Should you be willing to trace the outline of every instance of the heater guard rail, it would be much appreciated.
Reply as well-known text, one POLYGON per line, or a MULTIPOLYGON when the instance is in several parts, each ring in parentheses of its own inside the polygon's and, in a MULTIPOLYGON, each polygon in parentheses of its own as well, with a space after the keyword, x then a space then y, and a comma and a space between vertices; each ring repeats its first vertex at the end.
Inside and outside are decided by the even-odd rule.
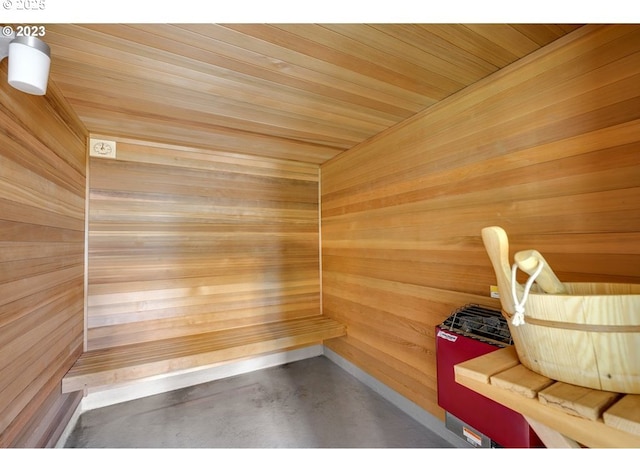
POLYGON ((580 447, 580 443, 589 447, 640 447, 640 395, 614 393, 557 382, 533 372, 520 364, 514 347, 510 346, 461 363, 454 367, 456 382, 524 415, 547 447, 580 447))

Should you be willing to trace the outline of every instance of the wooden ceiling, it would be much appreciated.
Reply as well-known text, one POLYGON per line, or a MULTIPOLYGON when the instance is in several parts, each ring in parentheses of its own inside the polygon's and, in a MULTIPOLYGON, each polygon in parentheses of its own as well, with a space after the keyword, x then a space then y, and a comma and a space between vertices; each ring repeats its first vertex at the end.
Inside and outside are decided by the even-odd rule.
POLYGON ((65 25, 47 25, 45 40, 52 49, 51 78, 62 91, 92 134, 143 140, 314 163, 321 163, 407 118, 575 29, 577 25, 452 25, 280 24, 231 24, 65 25))

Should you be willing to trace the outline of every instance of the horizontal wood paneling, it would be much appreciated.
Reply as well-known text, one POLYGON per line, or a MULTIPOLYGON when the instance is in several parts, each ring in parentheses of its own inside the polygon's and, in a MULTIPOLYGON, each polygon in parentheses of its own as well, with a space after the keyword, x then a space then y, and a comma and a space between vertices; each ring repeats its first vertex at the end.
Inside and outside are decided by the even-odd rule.
POLYGON ((526 24, 457 25, 377 24, 105 24, 83 25, 48 24, 46 40, 53 47, 52 76, 91 132, 200 148, 315 163, 321 163, 331 158, 573 30, 578 25, 526 24))
POLYGON ((319 314, 318 165, 227 154, 184 147, 152 144, 119 139, 116 160, 90 158, 88 349, 104 348, 319 314))
POLYGON ((46 97, 36 97, 19 92, 7 85, 7 65, 4 61, 0 67, 0 205, 0 447, 34 447, 54 444, 82 395, 77 394, 61 395, 61 379, 82 352, 84 320, 84 233, 86 158, 85 153, 87 132, 64 99, 54 82, 50 83, 46 97))
MULTIPOLYGON (((330 347, 431 412, 443 416, 436 399, 434 327, 456 308, 470 302, 499 306, 489 295, 489 285, 497 283, 479 234, 483 226, 500 225, 509 232, 513 252, 532 247, 542 252, 560 278, 566 281, 640 282, 640 97, 640 26, 589 26, 576 31, 431 107, 418 115, 322 165, 322 244, 324 313, 348 325, 348 337, 329 343, 330 347)), ((506 52, 511 30, 502 30, 506 52)), ((443 25, 439 32, 453 32, 443 25)), ((469 27, 480 34, 483 28, 469 27)))

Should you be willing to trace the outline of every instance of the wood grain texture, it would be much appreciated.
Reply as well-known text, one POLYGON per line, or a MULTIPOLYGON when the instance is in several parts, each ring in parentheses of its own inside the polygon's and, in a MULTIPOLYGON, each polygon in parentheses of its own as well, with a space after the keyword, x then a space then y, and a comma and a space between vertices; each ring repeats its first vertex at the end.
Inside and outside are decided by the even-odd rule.
POLYGON ((101 387, 187 369, 202 367, 213 364, 306 345, 320 343, 325 339, 335 338, 345 335, 345 326, 322 316, 308 317, 224 330, 128 345, 85 352, 68 372, 62 383, 62 392, 69 392, 94 387, 101 387))
POLYGON ((508 346, 501 350, 492 352, 485 357, 479 357, 466 361, 455 366, 455 373, 485 383, 490 383, 493 375, 515 367, 519 363, 514 346, 508 346))
POLYGON ((617 282, 640 283, 640 207, 637 200, 640 187, 640 26, 586 26, 434 105, 414 117, 322 165, 322 229, 323 301, 325 314, 349 325, 349 336, 327 345, 434 414, 442 416, 433 393, 436 387, 434 326, 442 322, 453 310, 467 303, 496 304, 489 296, 489 286, 497 282, 479 234, 484 226, 499 225, 509 232, 512 252, 533 248, 544 254, 560 280, 570 282, 617 282))
POLYGON ((521 395, 529 398, 533 398, 537 397, 539 391, 553 383, 553 380, 531 371, 519 363, 518 365, 512 368, 501 372, 491 376, 490 383, 504 389, 516 392, 521 395))
POLYGON ((532 425, 547 447, 580 447, 577 443, 591 447, 637 447, 640 442, 640 435, 637 426, 629 425, 636 421, 638 415, 635 408, 637 395, 623 395, 619 402, 614 402, 620 395, 600 390, 593 390, 553 381, 550 386, 544 387, 545 383, 535 379, 537 375, 518 363, 515 352, 507 347, 459 364, 454 367, 456 382, 469 388, 523 415, 532 425), (487 357, 502 352, 498 357, 507 360, 510 356, 522 375, 520 381, 511 375, 503 375, 515 368, 496 373, 496 369, 487 357), (607 421, 606 415, 612 409, 619 420, 607 421), (510 378, 517 384, 496 382, 497 375, 503 379, 510 378), (543 396, 549 394, 551 401, 546 400, 543 396))
POLYGON ((544 443, 545 447, 582 448, 581 444, 557 431, 552 429, 548 426, 532 418, 526 418, 529 425, 544 443))
POLYGON ((0 372, 0 447, 36 447, 54 444, 81 396, 61 394, 61 379, 82 351, 84 291, 83 286, 84 255, 85 149, 87 132, 54 83, 50 83, 46 97, 36 97, 19 92, 7 85, 7 65, 4 60, 0 65, 0 372))
POLYGON ((557 382, 538 392, 538 398, 541 403, 561 410, 569 414, 595 421, 602 417, 603 412, 613 403, 620 398, 620 394, 608 391, 590 389, 580 386, 557 382))
POLYGON ((626 395, 603 413, 604 422, 608 425, 640 436, 640 395, 626 395))
POLYGON ((318 165, 127 141, 118 141, 117 160, 94 158, 90 160, 88 314, 88 350, 169 338, 320 314, 319 276, 318 165))
POLYGON ((577 25, 477 25, 257 24, 107 24, 85 25, 47 24, 47 40, 53 55, 51 74, 91 132, 192 147, 316 163, 323 162, 575 29, 577 25))

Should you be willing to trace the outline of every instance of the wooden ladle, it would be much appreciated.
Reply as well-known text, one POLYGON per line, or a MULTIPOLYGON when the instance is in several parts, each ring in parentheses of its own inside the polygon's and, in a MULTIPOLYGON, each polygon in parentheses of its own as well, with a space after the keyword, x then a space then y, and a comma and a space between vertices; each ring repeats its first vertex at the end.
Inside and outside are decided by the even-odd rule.
POLYGON ((525 250, 516 253, 514 256, 514 260, 520 269, 530 275, 534 273, 541 262, 543 263, 543 268, 536 278, 535 281, 544 292, 551 294, 566 294, 567 292, 566 287, 557 277, 543 256, 537 250, 525 250))

